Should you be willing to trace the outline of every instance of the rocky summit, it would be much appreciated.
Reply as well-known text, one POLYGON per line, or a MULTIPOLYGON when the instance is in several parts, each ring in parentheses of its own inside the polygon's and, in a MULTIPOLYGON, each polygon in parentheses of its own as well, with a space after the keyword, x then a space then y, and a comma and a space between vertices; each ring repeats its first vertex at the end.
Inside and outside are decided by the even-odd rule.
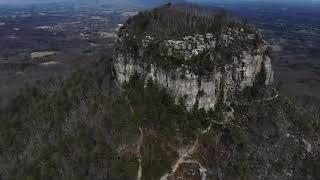
MULTIPOLYGON (((261 35, 251 27, 227 19, 227 17, 219 17, 220 14, 209 14, 204 17, 195 17, 193 21, 207 21, 215 26, 222 26, 218 33, 216 29, 209 29, 204 33, 194 32, 186 36, 178 36, 184 32, 177 32, 177 36, 172 35, 162 37, 162 34, 153 33, 159 28, 153 24, 162 23, 166 23, 154 18, 161 19, 162 11, 169 11, 166 13, 173 13, 171 9, 163 9, 150 12, 146 12, 133 19, 132 21, 138 21, 145 18, 149 24, 144 24, 146 32, 138 34, 135 31, 130 33, 130 29, 139 29, 139 23, 131 22, 123 26, 120 30, 114 58, 114 66, 117 78, 120 83, 128 82, 133 75, 137 74, 142 75, 146 82, 150 79, 169 90, 176 99, 184 98, 187 107, 191 110, 194 106, 207 110, 214 109, 220 98, 226 104, 232 103, 235 93, 247 87, 252 87, 256 82, 256 77, 260 74, 264 74, 265 78, 263 83, 266 85, 271 85, 273 81, 273 73, 270 55, 270 47, 267 42, 262 39, 261 35), (134 43, 134 47, 130 46, 130 42, 134 43), (127 50, 132 48, 132 52, 127 50), (149 22, 153 20, 157 22, 149 22), (143 38, 140 34, 144 34, 143 38)), ((176 20, 178 25, 180 21, 187 21, 186 19, 193 14, 195 10, 191 9, 187 12, 177 9, 177 13, 181 13, 181 19, 176 20)))

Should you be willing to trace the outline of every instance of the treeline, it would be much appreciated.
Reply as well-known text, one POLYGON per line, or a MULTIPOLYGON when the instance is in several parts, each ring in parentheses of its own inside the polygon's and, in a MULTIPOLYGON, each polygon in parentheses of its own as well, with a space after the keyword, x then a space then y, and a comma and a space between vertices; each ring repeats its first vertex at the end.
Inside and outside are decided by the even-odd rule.
POLYGON ((138 159, 136 148, 140 133, 137 127, 141 127, 146 134, 146 138, 142 145, 143 157, 144 179, 150 179, 158 177, 169 170, 172 162, 176 157, 176 149, 171 147, 169 156, 166 148, 162 150, 159 146, 168 148, 179 143, 187 143, 195 138, 199 129, 203 129, 210 122, 205 118, 208 114, 203 111, 188 112, 182 104, 175 104, 174 98, 164 89, 150 81, 144 89, 144 81, 135 76, 121 91, 111 72, 111 60, 102 57, 100 61, 74 73, 66 79, 54 79, 39 82, 35 85, 30 85, 21 90, 18 96, 11 100, 8 106, 0 110, 0 179, 36 180, 41 179, 104 179, 125 180, 136 179, 138 168, 138 159), (149 132, 156 132, 156 136, 149 132), (131 108, 135 111, 132 114, 131 108))
POLYGON ((154 37, 167 39, 170 38, 182 37, 194 34, 202 34, 210 32, 214 32, 216 34, 220 34, 225 27, 240 26, 240 25, 244 27, 246 26, 231 18, 231 15, 226 10, 212 11, 208 10, 208 9, 192 5, 175 5, 167 4, 167 5, 148 11, 141 12, 137 15, 133 17, 129 18, 126 24, 122 29, 120 36, 128 33, 133 36, 139 37, 147 35, 151 35, 154 37))
POLYGON ((10 101, 8 106, 0 110, 0 179, 34 180, 39 179, 135 179, 138 166, 137 156, 133 153, 116 151, 117 147, 123 144, 132 144, 138 134, 138 130, 131 120, 131 115, 128 105, 116 88, 111 71, 111 60, 103 58, 99 61, 75 73, 63 80, 55 79, 39 82, 35 85, 24 88, 19 95, 10 101))

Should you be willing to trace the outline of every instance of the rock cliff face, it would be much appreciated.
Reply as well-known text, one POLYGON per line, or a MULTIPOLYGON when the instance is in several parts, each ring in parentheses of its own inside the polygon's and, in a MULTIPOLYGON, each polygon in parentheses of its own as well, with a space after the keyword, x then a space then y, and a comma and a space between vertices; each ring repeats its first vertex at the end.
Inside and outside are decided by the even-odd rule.
POLYGON ((128 82, 134 74, 138 74, 144 77, 146 82, 150 79, 169 90, 177 101, 182 97, 188 109, 195 108, 214 109, 218 102, 225 103, 231 103, 237 91, 240 91, 257 83, 261 84, 270 85, 273 81, 273 73, 269 53, 270 46, 263 40, 261 35, 253 28, 235 21, 231 18, 227 18, 225 14, 215 14, 195 8, 165 7, 148 12, 141 13, 130 19, 124 26, 119 29, 114 58, 114 66, 115 72, 120 83, 128 82))
POLYGON ((190 109, 195 106, 208 110, 215 107, 219 100, 225 103, 230 103, 236 91, 242 90, 246 87, 254 85, 256 77, 259 73, 263 73, 265 77, 263 84, 270 85, 273 81, 273 73, 271 64, 271 60, 267 53, 269 45, 263 40, 254 47, 246 47, 240 50, 237 50, 237 54, 233 53, 228 59, 228 63, 218 64, 215 61, 221 60, 218 58, 225 58, 216 48, 221 47, 228 52, 236 43, 255 40, 253 34, 245 34, 243 29, 228 29, 228 32, 222 34, 219 38, 215 38, 212 33, 208 33, 203 35, 187 36, 180 40, 166 40, 158 42, 152 36, 146 36, 139 47, 137 56, 127 51, 131 47, 126 47, 123 38, 119 37, 117 43, 118 48, 115 53, 114 60, 114 66, 118 81, 122 84, 129 81, 134 74, 138 74, 144 76, 146 82, 151 79, 162 86, 170 90, 175 97, 177 101, 182 97, 185 101, 187 107, 190 109), (196 71, 193 70, 194 65, 192 63, 194 58, 198 58, 202 61, 208 61, 209 65, 214 64, 208 71, 205 67, 196 71), (156 55, 157 62, 149 60, 154 57, 149 55, 148 51, 154 43, 158 43, 156 55), (174 60, 179 60, 179 64, 169 68, 163 67, 159 62, 174 60))

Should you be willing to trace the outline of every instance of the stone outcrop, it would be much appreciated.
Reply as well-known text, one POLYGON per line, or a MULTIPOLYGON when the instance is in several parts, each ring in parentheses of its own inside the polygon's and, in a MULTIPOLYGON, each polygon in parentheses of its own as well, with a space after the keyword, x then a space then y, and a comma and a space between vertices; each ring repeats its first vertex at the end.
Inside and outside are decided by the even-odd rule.
MULTIPOLYGON (((158 51, 158 56, 156 61, 150 61, 151 58, 155 59, 155 57, 147 57, 146 53, 150 45, 155 42, 154 38, 150 36, 146 36, 139 47, 139 51, 138 55, 134 55, 126 50, 130 48, 125 45, 124 40, 120 37, 117 41, 117 49, 114 56, 114 67, 118 81, 122 84, 129 81, 132 76, 136 73, 144 77, 146 81, 150 79, 166 88, 175 96, 177 101, 181 98, 184 98, 187 107, 190 109, 195 106, 208 110, 215 107, 219 100, 224 103, 228 103, 232 101, 233 96, 237 90, 241 90, 254 85, 256 76, 261 72, 265 74, 265 85, 270 85, 273 81, 273 73, 271 64, 271 60, 267 53, 269 46, 264 40, 255 48, 246 48, 240 49, 238 54, 232 56, 230 61, 221 65, 217 65, 204 75, 194 72, 191 67, 190 62, 192 58, 199 56, 204 52, 208 52, 215 49, 217 45, 221 46, 227 50, 239 41, 249 40, 253 38, 253 35, 244 33, 242 29, 236 30, 229 29, 227 32, 222 34, 220 39, 215 38, 213 34, 209 33, 202 35, 189 36, 185 37, 180 40, 166 40, 158 42, 163 49, 158 51), (182 60, 181 65, 176 66, 168 70, 164 68, 157 62, 166 57, 171 57, 182 60)), ((215 50, 209 53, 208 63, 214 63, 218 56, 221 58, 221 54, 215 50)))

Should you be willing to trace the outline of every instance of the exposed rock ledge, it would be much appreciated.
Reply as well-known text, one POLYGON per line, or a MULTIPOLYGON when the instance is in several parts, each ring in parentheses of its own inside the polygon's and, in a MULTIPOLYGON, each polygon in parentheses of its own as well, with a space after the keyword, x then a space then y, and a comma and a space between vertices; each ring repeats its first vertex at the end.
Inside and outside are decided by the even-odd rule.
MULTIPOLYGON (((257 75, 263 70, 265 74, 265 84, 270 85, 273 81, 273 72, 270 58, 266 52, 269 46, 264 40, 263 43, 259 45, 257 49, 242 52, 238 57, 232 57, 233 62, 216 68, 208 75, 204 76, 197 75, 186 68, 180 67, 169 70, 164 70, 155 63, 151 64, 125 51, 117 50, 114 57, 114 64, 115 72, 119 82, 122 84, 129 81, 131 76, 132 76, 136 73, 145 77, 146 81, 151 79, 160 85, 168 89, 175 97, 178 102, 180 97, 186 98, 185 99, 186 106, 190 109, 195 106, 209 110, 211 107, 213 110, 219 99, 226 103, 230 102, 230 101, 237 90, 241 90, 249 86, 253 86, 257 75)), ((171 56, 184 54, 187 56, 183 58, 186 62, 192 56, 196 56, 199 48, 192 49, 193 45, 188 45, 191 39, 203 52, 203 49, 207 49, 214 48, 216 42, 208 33, 204 36, 200 35, 193 37, 187 37, 175 44, 175 41, 169 40, 164 43, 168 48, 166 56, 171 56)), ((148 48, 147 42, 152 41, 152 37, 147 37, 143 45, 139 50, 140 54, 144 52, 144 48, 148 48)), ((124 48, 121 44, 122 40, 118 39, 118 45, 124 48)), ((227 49, 228 43, 224 42, 227 49)), ((233 38, 227 38, 228 40, 233 38)))

